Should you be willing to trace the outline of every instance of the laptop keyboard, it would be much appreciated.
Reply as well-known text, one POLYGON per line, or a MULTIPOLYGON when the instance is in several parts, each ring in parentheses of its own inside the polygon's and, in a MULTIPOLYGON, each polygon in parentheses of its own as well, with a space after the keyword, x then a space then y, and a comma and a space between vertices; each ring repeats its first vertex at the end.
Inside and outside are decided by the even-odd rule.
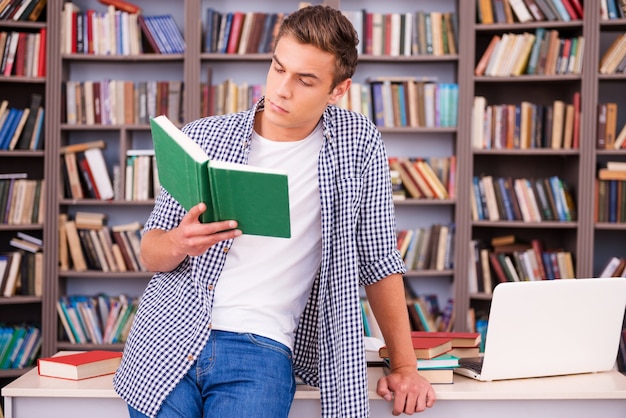
POLYGON ((482 369, 483 361, 483 357, 474 357, 470 358, 461 358, 459 359, 459 363, 460 367, 464 367, 464 368, 472 370, 480 374, 482 369))

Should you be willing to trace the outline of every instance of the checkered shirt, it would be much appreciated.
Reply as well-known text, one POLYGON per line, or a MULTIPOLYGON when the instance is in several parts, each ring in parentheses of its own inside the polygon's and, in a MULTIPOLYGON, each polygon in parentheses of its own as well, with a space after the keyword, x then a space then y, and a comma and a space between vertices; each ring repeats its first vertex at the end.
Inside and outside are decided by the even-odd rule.
MULTIPOLYGON (((405 273, 405 267, 396 246, 395 223, 387 156, 380 133, 365 116, 329 105, 323 115, 323 143, 318 160, 322 234, 322 259, 320 269, 298 327, 294 345, 294 365, 296 373, 307 383, 320 388, 322 416, 354 418, 369 416, 367 373, 363 344, 363 330, 359 300, 359 288, 373 283, 393 273, 405 273)), ((224 241, 213 246, 204 255, 186 258, 174 271, 156 273, 146 288, 125 347, 122 363, 114 377, 114 389, 131 406, 149 416, 155 416, 165 398, 188 371, 208 340, 215 286, 221 273, 232 241, 224 241)), ((254 108, 240 113, 199 119, 185 126, 184 131, 201 145, 212 159, 247 163, 255 113, 263 108, 263 98, 254 108)), ((145 225, 145 231, 156 228, 167 230, 176 227, 186 212, 167 192, 162 190, 145 225)))

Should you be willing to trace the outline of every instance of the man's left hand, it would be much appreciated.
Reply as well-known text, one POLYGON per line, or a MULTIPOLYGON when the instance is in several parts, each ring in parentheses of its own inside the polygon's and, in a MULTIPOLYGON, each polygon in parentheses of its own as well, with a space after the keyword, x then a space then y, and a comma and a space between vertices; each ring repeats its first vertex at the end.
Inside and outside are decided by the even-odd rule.
POLYGON ((387 401, 393 401, 393 407, 392 411, 393 415, 397 416, 403 413, 411 415, 415 412, 423 412, 426 408, 430 408, 435 404, 436 396, 431 384, 412 367, 394 369, 389 375, 382 377, 378 382, 377 389, 377 393, 387 401))

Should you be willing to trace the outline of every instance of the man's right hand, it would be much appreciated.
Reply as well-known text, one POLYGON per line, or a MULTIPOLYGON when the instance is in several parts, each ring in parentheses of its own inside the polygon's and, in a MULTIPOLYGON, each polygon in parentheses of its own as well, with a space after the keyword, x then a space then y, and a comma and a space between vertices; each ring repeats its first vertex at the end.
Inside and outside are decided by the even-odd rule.
POLYGON ((150 271, 170 271, 177 267, 187 256, 197 256, 202 254, 212 246, 221 241, 231 239, 241 235, 241 231, 237 229, 237 222, 232 220, 208 223, 201 223, 198 218, 206 209, 205 203, 200 203, 192 208, 183 218, 178 226, 172 230, 164 231, 156 228, 146 232, 142 238, 141 247, 141 257, 144 264, 150 271))

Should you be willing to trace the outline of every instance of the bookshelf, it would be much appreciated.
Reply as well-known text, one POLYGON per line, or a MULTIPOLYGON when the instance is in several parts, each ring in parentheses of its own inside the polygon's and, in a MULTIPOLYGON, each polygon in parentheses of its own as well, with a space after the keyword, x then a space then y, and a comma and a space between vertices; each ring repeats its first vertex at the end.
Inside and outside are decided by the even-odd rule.
MULTIPOLYGON (((54 102, 50 94, 51 85, 49 78, 42 75, 36 70, 26 71, 26 57, 35 57, 34 49, 24 49, 25 54, 21 60, 23 70, 17 68, 20 57, 16 51, 13 69, 0 75, 0 101, 6 101, 7 107, 23 111, 30 108, 31 97, 38 95, 41 99, 40 105, 45 109, 52 107, 54 102)), ((42 141, 41 147, 24 147, 21 137, 15 148, 5 147, 0 151, 0 175, 24 173, 29 181, 46 179, 51 168, 45 145, 42 141)), ((25 324, 35 325, 42 330, 46 329, 47 315, 41 293, 36 295, 26 290, 17 289, 16 295, 8 297, 0 297, 0 322, 7 326, 17 326, 25 324)), ((24 233, 44 240, 48 238, 49 225, 36 218, 12 220, 3 211, 0 226, 0 253, 5 254, 18 250, 9 243, 18 233, 24 233)), ((8 37, 17 32, 26 37, 32 37, 47 30, 48 17, 45 12, 36 21, 20 20, 0 20, 0 32, 6 33, 8 37)), ((22 369, 10 367, 0 370, 0 382, 6 382, 17 377, 30 368, 22 369)), ((49 193, 41 196, 45 206, 49 207, 49 193)), ((45 71, 45 58, 39 69, 45 71)), ((44 283, 43 294, 47 291, 48 283, 44 283)))
MULTIPOLYGON (((126 226, 135 228, 142 225, 154 204, 154 193, 150 190, 151 178, 146 183, 148 192, 137 193, 131 190, 138 189, 127 166, 131 153, 136 161, 144 155, 150 165, 152 144, 146 112, 167 114, 179 125, 194 118, 193 95, 188 95, 183 86, 193 84, 193 43, 183 52, 156 54, 144 43, 143 53, 127 52, 119 45, 93 41, 102 53, 82 53, 68 49, 66 32, 56 31, 51 41, 51 48, 56 51, 50 63, 50 78, 54 85, 53 97, 61 98, 62 107, 57 106, 49 116, 52 126, 49 136, 53 145, 48 151, 52 161, 51 178, 55 179, 56 188, 47 220, 49 224, 59 224, 59 215, 65 215, 69 221, 77 219, 76 214, 105 214, 107 224, 112 230, 126 226), (104 142, 104 147, 94 149, 101 151, 107 171, 93 177, 108 176, 114 193, 113 199, 102 199, 88 192, 89 188, 82 184, 83 198, 71 193, 65 185, 66 162, 64 149, 92 142, 104 142), (69 97, 111 100, 111 113, 103 105, 100 116, 81 115, 80 108, 67 105, 69 97), (120 108, 133 110, 130 115, 113 111, 120 108), (76 90, 83 92, 73 96, 76 90), (104 97, 107 90, 111 96, 104 97)), ((57 301, 62 297, 72 297, 105 295, 114 298, 121 297, 130 304, 140 296, 151 275, 129 258, 117 264, 118 268, 99 266, 87 257, 88 268, 84 271, 76 271, 71 262, 67 269, 57 245, 52 247, 48 263, 49 271, 53 272, 43 309, 51 315, 45 335, 44 354, 49 355, 63 349, 89 349, 105 346, 110 349, 123 349, 123 338, 78 340, 78 344, 68 340, 57 313, 57 301)), ((141 7, 143 16, 171 15, 183 38, 193 38, 188 33, 194 25, 185 25, 192 15, 191 1, 184 1, 184 7, 173 7, 165 1, 151 2, 135 2, 141 7)), ((72 2, 81 13, 93 10, 102 23, 116 15, 108 8, 94 0, 72 2)), ((59 29, 66 25, 65 13, 68 3, 55 2, 48 5, 51 25, 59 29)), ((61 234, 54 230, 52 242, 58 242, 61 234)), ((79 162, 87 153, 74 153, 79 162)), ((115 232, 107 231, 115 243, 115 232)))
MULTIPOLYGON (((526 240, 540 238, 548 246, 565 249, 572 254, 576 277, 597 277, 611 256, 624 257, 624 248, 619 238, 625 225, 617 223, 599 223, 595 221, 596 169, 608 161, 624 161, 624 152, 620 150, 597 149, 599 103, 608 102, 624 103, 620 93, 623 89, 623 74, 603 75, 599 70, 601 58, 613 40, 624 32, 624 19, 619 17, 609 20, 592 11, 599 11, 607 3, 600 1, 586 1, 584 7, 583 19, 540 21, 530 20, 524 23, 508 23, 504 22, 480 23, 480 17, 472 30, 475 50, 467 51, 477 65, 492 36, 507 33, 535 32, 539 28, 558 31, 564 37, 582 36, 584 40, 584 57, 580 74, 544 74, 503 77, 474 76, 469 88, 473 89, 472 96, 483 95, 494 103, 508 103, 525 100, 538 102, 548 105, 557 100, 570 101, 575 92, 580 92, 581 102, 580 142, 578 147, 567 149, 473 149, 470 158, 472 176, 479 176, 487 173, 497 176, 530 177, 557 175, 566 181, 574 192, 577 218, 567 222, 472 221, 472 238, 487 241, 494 236, 512 234, 526 240)), ((470 306, 487 313, 490 296, 484 293, 470 293, 470 306)), ((624 125, 624 115, 618 113, 618 130, 624 125)))
MULTIPOLYGON (((594 217, 595 222, 593 229, 594 255, 592 269, 593 274, 600 274, 611 257, 625 258, 626 250, 620 238, 623 234, 626 227, 623 222, 606 222, 594 217)), ((597 79, 594 92, 597 104, 612 102, 617 104, 617 129, 621 128, 626 121, 625 105, 621 93, 626 87, 626 79, 623 73, 602 74, 597 71, 593 73, 597 79)), ((597 59, 599 63, 612 42, 619 36, 626 32, 626 22, 625 18, 606 19, 596 16, 599 29, 597 44, 597 59)), ((626 152, 622 149, 600 149, 596 147, 594 151, 595 155, 593 161, 599 167, 604 167, 608 161, 626 161, 626 152)), ((594 184, 594 193, 597 193, 598 184, 594 184)), ((594 120, 599 120, 597 112, 594 120)), ((594 110, 598 112, 597 106, 594 110)))
MULTIPOLYGON (((377 76, 431 78, 459 85, 457 122, 455 127, 380 127, 389 156, 422 158, 455 155, 457 189, 453 199, 407 199, 396 203, 398 229, 426 227, 436 223, 454 223, 454 264, 445 270, 410 270, 404 279, 417 294, 437 294, 443 304, 449 298, 455 298, 455 330, 467 330, 465 315, 469 308, 488 311, 490 295, 472 292, 467 278, 471 276, 471 240, 489 241, 493 236, 513 234, 524 239, 542 238, 551 247, 563 248, 572 253, 577 277, 597 275, 610 255, 626 256, 621 238, 625 225, 594 222, 595 173, 597 164, 611 160, 626 161, 626 151, 597 150, 595 146, 598 101, 614 101, 623 106, 624 75, 599 75, 597 62, 612 40, 626 29, 625 19, 601 20, 597 13, 585 13, 583 20, 484 24, 475 22, 476 2, 450 0, 418 4, 424 11, 455 12, 458 17, 457 54, 396 56, 362 54, 354 81, 362 84, 377 76), (517 103, 527 100, 550 105, 557 98, 569 104, 575 91, 581 94, 580 145, 571 149, 477 149, 472 147, 472 107, 476 95, 485 96, 490 103, 517 103), (545 221, 539 222, 472 220, 470 178, 483 175, 520 177, 559 176, 574 190, 577 218, 571 221, 545 221), (496 34, 533 32, 540 26, 566 35, 585 37, 585 57, 580 74, 528 75, 516 77, 474 76, 474 69, 491 38, 496 34)), ((60 269, 57 225, 60 213, 72 216, 79 212, 107 213, 109 226, 144 220, 149 214, 153 200, 129 200, 121 196, 107 202, 95 198, 77 199, 64 195, 61 147, 97 140, 105 140, 104 157, 111 177, 115 166, 125 167, 127 151, 151 148, 150 130, 146 123, 120 123, 109 125, 68 124, 65 108, 59 106, 68 81, 81 82, 106 79, 139 81, 174 80, 183 82, 180 124, 203 116, 203 88, 188 88, 210 82, 215 85, 231 78, 235 84, 264 84, 270 53, 222 54, 204 50, 205 13, 209 7, 222 12, 239 11, 289 12, 297 7, 297 2, 286 0, 260 5, 255 1, 187 0, 173 8, 168 1, 136 1, 146 14, 171 13, 185 40, 187 49, 181 54, 100 55, 61 53, 63 2, 48 2, 46 23, 14 23, 0 20, 0 30, 38 31, 42 26, 49 29, 47 44, 47 72, 45 78, 1 77, 2 95, 21 107, 29 105, 24 90, 43 93, 45 100, 45 151, 0 151, 1 173, 20 169, 48 180, 45 223, 22 226, 0 225, 0 247, 7 251, 9 241, 18 230, 30 232, 44 239, 46 277, 42 297, 0 298, 0 320, 17 318, 41 321, 43 333, 42 355, 51 355, 59 350, 101 348, 102 344, 71 344, 65 337, 55 309, 58 297, 68 295, 125 294, 139 297, 151 275, 145 272, 67 271, 60 269)), ((382 5, 372 0, 327 1, 326 3, 346 11, 363 10, 385 13, 413 12, 419 9, 413 2, 397 0, 382 5)), ((81 10, 93 9, 103 12, 107 9, 95 0, 76 0, 81 10)), ((600 0, 586 1, 586 10, 599 10, 600 0)), ((625 110, 618 111, 618 126, 626 121, 625 110)), ((10 377, 20 375, 21 371, 2 372, 10 377)), ((125 171, 120 169, 120 184, 125 184, 125 171)), ((115 343, 113 349, 122 349, 123 343, 115 343)))

